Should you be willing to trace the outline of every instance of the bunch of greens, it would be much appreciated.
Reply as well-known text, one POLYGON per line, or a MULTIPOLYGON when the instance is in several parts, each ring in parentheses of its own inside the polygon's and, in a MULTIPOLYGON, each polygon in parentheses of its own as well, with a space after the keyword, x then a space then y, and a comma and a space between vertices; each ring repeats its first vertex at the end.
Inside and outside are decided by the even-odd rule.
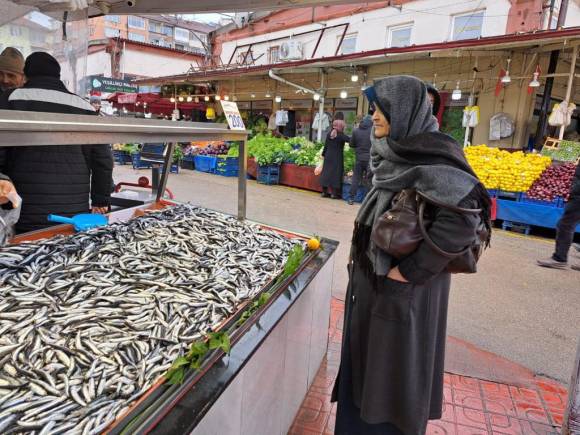
POLYGON ((277 138, 270 135, 257 135, 248 142, 248 154, 250 157, 254 157, 259 166, 263 166, 275 164, 280 164, 285 161, 290 157, 292 151, 292 147, 286 143, 283 139, 277 138))
POLYGON ((548 156, 555 160, 563 162, 575 162, 580 156, 580 142, 567 141, 563 140, 556 149, 548 148, 543 148, 540 154, 548 156))
POLYGON ((295 164, 303 166, 316 166, 321 158, 322 144, 313 144, 313 146, 304 147, 293 151, 294 157, 293 159, 295 164))
POLYGON ((355 162, 355 153, 353 149, 349 147, 345 147, 344 154, 344 172, 347 173, 353 171, 355 162))
POLYGON ((233 157, 238 158, 239 156, 239 145, 236 141, 236 143, 231 144, 229 149, 227 153, 227 157, 233 157))
POLYGON ((184 155, 184 153, 180 145, 178 145, 174 148, 173 155, 173 162, 179 162, 183 159, 184 155))
POLYGON ((137 153, 141 150, 140 149, 138 144, 124 144, 120 150, 128 153, 132 155, 137 153))

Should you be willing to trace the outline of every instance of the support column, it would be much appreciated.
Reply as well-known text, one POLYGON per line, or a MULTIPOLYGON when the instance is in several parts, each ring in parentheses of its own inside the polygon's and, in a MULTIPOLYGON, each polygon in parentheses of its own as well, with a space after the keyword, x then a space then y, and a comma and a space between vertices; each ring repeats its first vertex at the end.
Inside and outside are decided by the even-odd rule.
MULTIPOLYGON (((546 81, 539 117, 539 122, 534 142, 536 148, 542 147, 547 128, 547 114, 550 107, 552 88, 553 90, 554 77, 548 77, 546 81)), ((555 50, 551 52, 549 66, 547 74, 555 74, 559 56, 559 50, 555 50)))
MULTIPOLYGON (((576 44, 573 49, 572 56, 570 71, 568 79, 566 94, 565 101, 570 104, 572 89, 575 73, 576 65, 578 54, 578 47, 576 44)), ((566 126, 562 125, 559 132, 559 139, 562 140, 564 135, 565 127, 566 126)))

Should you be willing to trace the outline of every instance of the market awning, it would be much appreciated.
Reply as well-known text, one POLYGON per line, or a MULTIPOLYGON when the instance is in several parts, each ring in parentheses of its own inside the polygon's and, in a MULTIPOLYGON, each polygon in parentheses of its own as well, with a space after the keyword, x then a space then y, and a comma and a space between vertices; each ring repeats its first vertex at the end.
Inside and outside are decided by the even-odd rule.
POLYGON ((136 84, 147 85, 158 85, 170 83, 192 83, 213 80, 227 80, 240 75, 249 76, 258 76, 267 74, 270 69, 282 70, 286 73, 296 72, 303 73, 322 67, 336 67, 388 62, 391 57, 395 60, 402 60, 406 58, 456 56, 469 56, 481 51, 502 51, 522 49, 535 49, 542 51, 547 48, 552 49, 565 48, 580 44, 580 26, 561 30, 540 31, 523 34, 504 35, 467 40, 389 48, 321 58, 307 59, 297 61, 242 67, 235 66, 193 71, 178 75, 136 80, 136 84))
MULTIPOLYGON (((118 108, 124 108, 131 112, 142 112, 146 111, 155 115, 171 115, 176 106, 176 103, 167 98, 160 97, 158 94, 148 93, 132 94, 114 93, 106 99, 118 108)), ((205 110, 206 106, 204 103, 192 101, 191 102, 183 101, 184 102, 177 101, 177 108, 183 112, 188 112, 192 110, 205 110)))
MULTIPOLYGON (((353 0, 282 0, 274 3, 269 0, 198 0, 194 1, 172 0, 161 1, 157 0, 136 0, 132 1, 118 1, 114 2, 88 1, 92 4, 88 9, 88 17, 99 16, 105 14, 169 14, 215 12, 236 12, 257 11, 288 8, 296 8, 312 6, 321 6, 337 4, 357 3, 353 0)), ((62 12, 70 8, 68 0, 55 1, 39 0, 0 0, 0 9, 2 16, 0 23, 7 23, 13 19, 35 10, 60 18, 62 18, 62 12)), ((86 18, 87 14, 86 10, 70 12, 68 20, 81 20, 86 18)))

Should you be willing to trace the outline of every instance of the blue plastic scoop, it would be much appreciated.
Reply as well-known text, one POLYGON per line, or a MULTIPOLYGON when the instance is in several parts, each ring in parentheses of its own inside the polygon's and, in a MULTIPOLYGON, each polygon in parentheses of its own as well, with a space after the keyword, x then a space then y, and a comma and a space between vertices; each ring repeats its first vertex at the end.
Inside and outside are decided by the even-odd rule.
POLYGON ((59 223, 69 224, 73 225, 76 231, 84 231, 100 226, 104 226, 108 224, 108 219, 104 215, 96 214, 80 214, 76 215, 71 218, 50 214, 47 221, 59 223))

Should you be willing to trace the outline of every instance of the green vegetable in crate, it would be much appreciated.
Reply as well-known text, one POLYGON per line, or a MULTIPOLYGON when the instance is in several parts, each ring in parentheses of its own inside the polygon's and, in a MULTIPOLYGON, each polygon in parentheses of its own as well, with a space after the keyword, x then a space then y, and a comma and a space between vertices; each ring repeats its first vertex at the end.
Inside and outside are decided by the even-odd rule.
POLYGON ((227 154, 227 157, 233 157, 238 158, 239 156, 239 144, 237 143, 235 143, 230 146, 230 147, 227 154))
POLYGON ((551 157, 554 160, 565 162, 575 162, 580 156, 580 142, 567 141, 563 140, 556 149, 543 147, 541 154, 551 157))
POLYGON ((257 135, 248 142, 248 155, 255 158, 258 165, 265 166, 275 164, 280 164, 287 160, 291 155, 292 147, 283 140, 269 135, 257 135))
POLYGON ((349 172, 353 171, 355 162, 355 153, 353 149, 348 146, 346 146, 344 152, 344 170, 345 174, 349 173, 349 172))
POLYGON ((173 162, 175 163, 179 162, 183 159, 184 155, 183 151, 180 145, 176 145, 174 149, 173 156, 173 162))

